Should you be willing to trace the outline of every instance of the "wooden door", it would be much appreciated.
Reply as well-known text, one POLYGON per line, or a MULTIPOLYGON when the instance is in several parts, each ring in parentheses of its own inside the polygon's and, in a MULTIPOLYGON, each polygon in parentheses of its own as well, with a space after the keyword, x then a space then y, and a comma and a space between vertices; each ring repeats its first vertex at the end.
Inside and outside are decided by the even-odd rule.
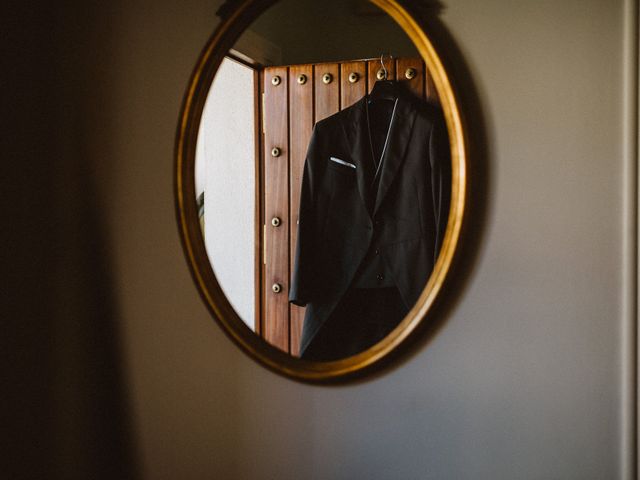
MULTIPOLYGON (((332 63, 326 63, 268 67, 262 72, 262 93, 263 97, 261 117, 263 130, 262 153, 263 190, 262 211, 264 220, 263 231, 262 293, 261 334, 268 343, 297 356, 305 309, 288 303, 288 294, 291 274, 294 266, 300 189, 306 152, 314 123, 352 105, 372 89, 381 66, 379 59, 332 63)), ((399 58, 385 63, 389 78, 406 82, 409 88, 419 97, 437 101, 437 93, 421 58, 399 58)))

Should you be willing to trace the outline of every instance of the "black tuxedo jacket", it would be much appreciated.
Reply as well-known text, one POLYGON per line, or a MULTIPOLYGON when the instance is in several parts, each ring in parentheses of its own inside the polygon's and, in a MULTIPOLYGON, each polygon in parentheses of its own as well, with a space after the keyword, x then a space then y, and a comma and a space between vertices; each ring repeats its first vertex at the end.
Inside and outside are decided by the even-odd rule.
POLYGON ((450 179, 450 161, 448 137, 441 110, 404 92, 398 98, 386 139, 386 147, 377 174, 371 145, 368 98, 364 97, 352 106, 315 124, 309 146, 303 173, 295 266, 288 300, 296 305, 307 306, 301 341, 301 355, 311 342, 350 286, 358 269, 374 241, 385 265, 408 308, 412 306, 422 292, 435 263, 448 218, 450 179), (377 185, 376 195, 372 195, 371 185, 377 185))

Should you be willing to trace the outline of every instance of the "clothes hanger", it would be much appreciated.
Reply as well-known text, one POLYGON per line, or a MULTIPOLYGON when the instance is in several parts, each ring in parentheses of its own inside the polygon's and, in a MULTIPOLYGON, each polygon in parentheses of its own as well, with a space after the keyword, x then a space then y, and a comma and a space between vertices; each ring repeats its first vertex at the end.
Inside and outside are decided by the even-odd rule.
MULTIPOLYGON (((369 103, 379 100, 386 100, 395 101, 400 94, 399 82, 388 79, 388 71, 384 64, 384 54, 381 54, 380 61, 382 69, 384 73, 384 79, 376 81, 368 97, 369 103)), ((390 59, 394 59, 392 55, 389 55, 390 59)))

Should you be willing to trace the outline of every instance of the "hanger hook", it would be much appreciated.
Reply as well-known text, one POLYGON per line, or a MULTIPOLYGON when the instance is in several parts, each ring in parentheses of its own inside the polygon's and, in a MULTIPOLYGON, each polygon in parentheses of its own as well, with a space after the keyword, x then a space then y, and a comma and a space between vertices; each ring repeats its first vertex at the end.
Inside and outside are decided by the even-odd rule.
MULTIPOLYGON (((387 80, 388 78, 388 72, 384 64, 384 63, 383 59, 385 54, 383 53, 382 52, 380 59, 381 66, 383 70, 384 74, 384 79, 387 80)), ((393 58, 390 54, 389 56, 392 58, 393 58)))

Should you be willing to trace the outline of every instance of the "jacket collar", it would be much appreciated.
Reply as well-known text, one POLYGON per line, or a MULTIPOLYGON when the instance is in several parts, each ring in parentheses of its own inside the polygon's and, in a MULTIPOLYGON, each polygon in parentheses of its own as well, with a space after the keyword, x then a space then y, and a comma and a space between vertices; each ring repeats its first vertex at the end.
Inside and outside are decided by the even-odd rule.
POLYGON ((360 195, 369 212, 373 215, 378 211, 403 161, 414 124, 416 112, 411 100, 404 94, 399 94, 393 117, 390 125, 386 147, 382 157, 380 169, 377 174, 380 178, 375 204, 372 209, 369 201, 371 185, 376 174, 373 165, 373 160, 370 141, 369 124, 367 117, 367 106, 368 96, 366 95, 352 106, 350 114, 347 118, 348 123, 345 127, 345 132, 350 149, 351 159, 356 164, 357 182, 360 195))

